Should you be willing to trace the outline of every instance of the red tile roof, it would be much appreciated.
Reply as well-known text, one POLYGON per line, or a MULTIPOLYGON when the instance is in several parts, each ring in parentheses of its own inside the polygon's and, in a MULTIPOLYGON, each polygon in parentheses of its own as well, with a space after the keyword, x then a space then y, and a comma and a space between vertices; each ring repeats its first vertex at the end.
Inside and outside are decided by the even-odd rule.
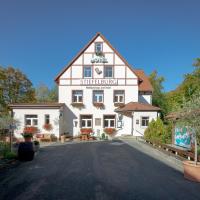
POLYGON ((153 106, 149 104, 147 104, 136 102, 130 102, 126 104, 124 105, 126 106, 119 108, 118 108, 114 111, 119 112, 135 111, 158 111, 162 110, 158 107, 153 106))
POLYGON ((139 91, 150 92, 148 91, 152 92, 153 90, 153 88, 149 80, 149 79, 145 74, 143 70, 138 69, 134 69, 135 74, 139 77, 140 81, 139 82, 139 91))

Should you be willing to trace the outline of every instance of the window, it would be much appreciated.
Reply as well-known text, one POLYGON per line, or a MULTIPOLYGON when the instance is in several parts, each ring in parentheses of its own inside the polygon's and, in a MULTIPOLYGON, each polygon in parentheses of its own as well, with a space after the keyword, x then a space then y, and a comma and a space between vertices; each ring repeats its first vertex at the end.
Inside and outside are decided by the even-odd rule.
POLYGON ((36 115, 25 115, 25 126, 37 126, 38 124, 38 116, 36 115))
POLYGON ((125 100, 124 95, 125 97, 124 90, 115 90, 114 93, 114 103, 124 103, 124 98, 125 100))
POLYGON ((103 51, 103 43, 99 42, 98 42, 96 43, 95 44, 95 53, 98 53, 103 51))
POLYGON ((72 102, 75 103, 82 103, 83 101, 83 91, 81 90, 73 90, 72 93, 72 102))
POLYGON ((50 116, 51 115, 47 114, 45 116, 45 124, 50 124, 50 116))
POLYGON ((115 128, 115 115, 104 115, 104 128, 115 128))
POLYGON ((104 78, 112 78, 113 76, 113 67, 111 66, 105 66, 104 69, 104 78))
POLYGON ((93 102, 96 103, 102 103, 103 101, 103 91, 101 90, 95 90, 97 91, 93 91, 93 102))
POLYGON ((92 115, 81 115, 81 121, 80 119, 81 123, 80 124, 81 128, 92 128, 92 115))
POLYGON ((95 126, 101 126, 101 118, 95 118, 95 126))
POLYGON ((92 76, 92 67, 90 66, 84 66, 83 69, 83 77, 86 78, 84 77, 88 78, 91 78, 92 76))
POLYGON ((149 117, 142 117, 141 120, 141 126, 145 127, 148 126, 149 121, 149 117))

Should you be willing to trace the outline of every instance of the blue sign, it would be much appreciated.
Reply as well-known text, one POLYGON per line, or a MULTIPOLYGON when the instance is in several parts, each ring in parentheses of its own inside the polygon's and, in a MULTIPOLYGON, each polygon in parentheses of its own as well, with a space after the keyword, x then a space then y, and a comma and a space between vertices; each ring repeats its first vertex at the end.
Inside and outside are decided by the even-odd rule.
POLYGON ((192 132, 191 128, 185 127, 175 127, 175 135, 174 137, 175 145, 187 148, 191 148, 191 146, 192 132))

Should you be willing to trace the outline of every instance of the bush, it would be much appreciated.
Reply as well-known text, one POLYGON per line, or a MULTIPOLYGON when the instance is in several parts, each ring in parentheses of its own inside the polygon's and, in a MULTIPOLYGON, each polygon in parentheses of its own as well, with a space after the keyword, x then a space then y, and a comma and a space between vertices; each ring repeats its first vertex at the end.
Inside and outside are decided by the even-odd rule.
POLYGON ((39 141, 35 141, 37 140, 33 141, 34 145, 40 145, 39 141))
POLYGON ((7 159, 16 159, 17 158, 17 154, 14 152, 7 152, 4 154, 4 158, 7 159))
POLYGON ((153 142, 162 143, 170 143, 171 141, 171 137, 172 131, 171 133, 172 128, 172 124, 164 125, 163 121, 159 118, 155 121, 156 120, 152 120, 149 124, 148 128, 145 130, 144 137, 147 140, 149 140, 153 142))
POLYGON ((6 153, 10 151, 10 148, 9 143, 1 142, 0 143, 0 156, 3 156, 4 157, 6 153))

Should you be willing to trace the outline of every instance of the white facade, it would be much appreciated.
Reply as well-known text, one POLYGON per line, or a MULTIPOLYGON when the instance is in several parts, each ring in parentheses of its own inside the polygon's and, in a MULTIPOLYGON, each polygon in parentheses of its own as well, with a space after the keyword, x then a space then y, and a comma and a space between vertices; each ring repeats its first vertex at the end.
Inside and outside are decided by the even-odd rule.
POLYGON ((139 78, 132 68, 128 64, 100 33, 89 44, 56 79, 59 87, 59 103, 63 103, 66 104, 66 110, 64 113, 65 127, 65 131, 74 136, 80 135, 80 129, 83 128, 81 124, 81 116, 86 115, 92 115, 92 123, 90 127, 92 128, 95 135, 98 135, 104 132, 105 124, 104 115, 111 115, 115 116, 115 127, 117 131, 117 136, 126 135, 142 136, 146 127, 138 126, 136 123, 136 117, 141 120, 142 116, 149 116, 149 120, 156 119, 157 117, 157 111, 153 111, 146 113, 139 112, 129 116, 123 115, 122 119, 119 119, 119 114, 115 112, 116 107, 114 101, 114 95, 117 90, 124 92, 124 98, 123 103, 126 104, 130 102, 139 102, 148 104, 152 103, 152 98, 151 91, 139 93, 139 78), (103 90, 103 100, 104 108, 99 108, 94 106, 93 95, 94 91, 99 91, 103 90), (77 90, 82 90, 82 98, 83 108, 78 108, 73 106, 73 97, 72 93, 77 90), (101 49, 102 49, 103 56, 98 56, 95 51, 97 42, 102 45, 101 49), (105 69, 107 66, 112 67, 112 71, 113 75, 110 77, 105 77, 105 69), (90 69, 89 77, 85 77, 84 70, 85 67, 91 68, 90 69), (122 122, 122 127, 117 125, 122 122), (101 59, 105 61, 106 60, 108 62, 101 62, 101 59), (94 62, 95 58, 97 62, 94 62), (96 123, 97 119, 99 123, 96 123))
POLYGON ((60 106, 53 106, 53 107, 49 105, 48 106, 44 105, 37 106, 33 105, 22 104, 19 104, 15 105, 11 105, 12 110, 14 118, 15 119, 19 122, 19 123, 14 132, 14 136, 17 138, 22 138, 22 134, 25 127, 28 126, 34 126, 38 128, 40 134, 52 134, 59 138, 59 137, 62 132, 62 126, 61 122, 62 122, 61 110, 60 106), (48 116, 48 123, 52 125, 52 130, 48 131, 44 129, 44 124, 46 123, 45 121, 48 116), (29 122, 27 124, 26 120, 27 121, 29 122))
MULTIPOLYGON (((141 83, 145 81, 138 74, 139 71, 132 69, 125 60, 110 44, 99 32, 96 35, 88 44, 55 79, 58 85, 59 95, 58 93, 59 100, 58 104, 62 104, 63 106, 59 108, 53 109, 46 108, 46 110, 41 107, 37 109, 12 107, 16 118, 19 119, 22 124, 17 133, 21 132, 24 126, 24 116, 30 113, 38 115, 38 126, 43 133, 44 131, 42 128, 45 113, 49 114, 54 128, 52 131, 56 136, 60 136, 60 134, 67 133, 73 136, 79 136, 81 128, 91 128, 94 135, 99 136, 103 133, 105 128, 115 128, 116 132, 115 136, 127 135, 142 136, 149 121, 156 119, 158 115, 156 110, 152 110, 147 112, 144 110, 136 111, 132 110, 127 113, 120 112, 114 112, 119 106, 123 106, 130 102, 141 102, 141 104, 147 104, 151 105, 152 101, 152 90, 151 86, 147 87, 145 82, 145 87, 141 87, 141 83), (56 119, 60 123, 55 124, 56 119)), ((146 75, 142 74, 143 78, 146 75)))

